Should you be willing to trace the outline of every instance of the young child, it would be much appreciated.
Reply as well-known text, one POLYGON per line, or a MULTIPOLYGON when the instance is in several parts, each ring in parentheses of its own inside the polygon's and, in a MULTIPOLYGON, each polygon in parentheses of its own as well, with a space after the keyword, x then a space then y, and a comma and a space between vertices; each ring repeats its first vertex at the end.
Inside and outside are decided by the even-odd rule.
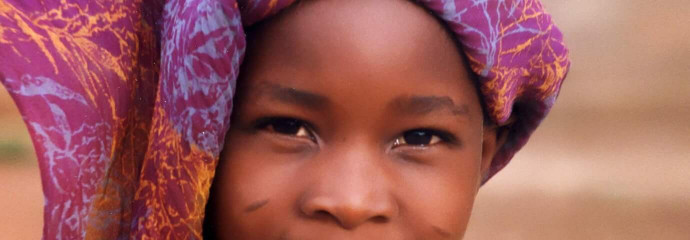
POLYGON ((301 2, 249 32, 247 54, 238 82, 239 86, 231 125, 216 177, 210 222, 221 239, 459 239, 465 230, 475 196, 496 152, 506 139, 506 131, 496 127, 491 119, 485 119, 472 75, 452 36, 432 15, 413 3, 399 0, 363 0, 347 1, 326 0, 301 2))
POLYGON ((143 8, 140 2, 122 3, 120 9, 87 3, 34 7, 11 2, 0 4, 2 57, 18 60, 0 65, 0 79, 13 96, 27 122, 39 156, 46 199, 45 238, 100 238, 339 239, 461 239, 466 229, 474 200, 480 186, 508 163, 553 105, 570 64, 561 36, 537 0, 424 0, 420 1, 386 0, 238 1, 197 0, 184 2, 150 3, 143 8), (79 15, 108 22, 103 28, 97 20, 81 25, 79 15), (49 68, 33 69, 24 66, 26 60, 49 68), (59 15, 40 10, 55 8, 59 15), (40 49, 40 55, 26 49, 40 49))

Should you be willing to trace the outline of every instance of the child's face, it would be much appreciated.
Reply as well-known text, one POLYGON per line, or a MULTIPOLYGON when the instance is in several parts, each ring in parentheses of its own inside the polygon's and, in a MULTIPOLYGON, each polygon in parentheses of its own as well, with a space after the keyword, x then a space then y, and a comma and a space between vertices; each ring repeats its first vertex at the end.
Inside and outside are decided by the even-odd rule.
POLYGON ((251 41, 240 81, 232 123, 214 186, 214 224, 220 237, 236 239, 457 239, 463 235, 482 176, 487 169, 496 148, 494 130, 485 130, 479 100, 460 53, 439 23, 420 8, 404 1, 327 1, 307 1, 266 23, 249 36, 251 41))

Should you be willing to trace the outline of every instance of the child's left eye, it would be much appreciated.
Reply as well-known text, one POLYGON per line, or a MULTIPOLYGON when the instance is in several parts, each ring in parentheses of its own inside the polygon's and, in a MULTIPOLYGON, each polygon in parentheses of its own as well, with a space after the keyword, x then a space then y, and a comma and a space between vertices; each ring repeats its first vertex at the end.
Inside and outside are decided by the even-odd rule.
POLYGON ((395 139, 394 143, 394 147, 405 145, 422 146, 427 146, 436 144, 442 141, 446 141, 444 134, 434 130, 424 129, 414 129, 416 130, 405 131, 402 135, 395 139))

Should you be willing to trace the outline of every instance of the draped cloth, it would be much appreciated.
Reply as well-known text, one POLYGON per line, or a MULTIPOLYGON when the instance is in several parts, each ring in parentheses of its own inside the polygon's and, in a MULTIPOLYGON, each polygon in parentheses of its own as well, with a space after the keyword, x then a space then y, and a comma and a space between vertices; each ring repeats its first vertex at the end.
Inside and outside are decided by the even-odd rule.
MULTIPOLYGON (((15 101, 29 130, 38 158, 45 200, 44 227, 43 234, 45 239, 200 239, 205 206, 230 117, 235 84, 245 49, 245 37, 243 29, 289 6, 295 0, 149 0, 122 0, 116 1, 86 0, 1 0, 0 5, 0 80, 15 101)), ((554 103, 570 65, 562 36, 538 0, 418 0, 420 4, 445 22, 455 34, 473 71, 479 76, 478 83, 485 109, 491 119, 499 125, 511 124, 507 142, 496 156, 485 181, 502 168, 523 145, 554 103)))

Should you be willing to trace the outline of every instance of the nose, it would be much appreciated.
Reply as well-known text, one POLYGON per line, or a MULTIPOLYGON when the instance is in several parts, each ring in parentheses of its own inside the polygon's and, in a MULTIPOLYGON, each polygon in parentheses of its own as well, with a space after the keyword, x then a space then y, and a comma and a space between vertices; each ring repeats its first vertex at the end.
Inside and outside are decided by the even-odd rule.
POLYGON ((304 194, 301 202, 300 211, 309 218, 335 222, 344 229, 351 230, 367 223, 386 224, 397 216, 399 211, 397 202, 391 191, 390 182, 381 166, 377 166, 370 159, 341 157, 336 159, 331 158, 329 162, 314 170, 319 172, 318 177, 304 194))
POLYGON ((387 201, 368 200, 362 197, 356 196, 352 196, 347 199, 341 199, 324 196, 310 198, 302 207, 302 212, 309 217, 319 219, 332 220, 345 229, 349 230, 354 229, 363 224, 368 222, 375 223, 388 223, 396 214, 397 209, 387 201))

